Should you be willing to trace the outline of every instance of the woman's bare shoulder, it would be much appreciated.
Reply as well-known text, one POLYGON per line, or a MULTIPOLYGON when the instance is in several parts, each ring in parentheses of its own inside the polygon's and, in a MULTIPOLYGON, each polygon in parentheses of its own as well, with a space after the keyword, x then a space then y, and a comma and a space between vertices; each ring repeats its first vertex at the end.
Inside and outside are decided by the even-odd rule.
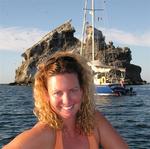
POLYGON ((119 134, 113 127, 109 121, 105 117, 101 112, 97 111, 96 110, 95 116, 97 124, 97 128, 99 136, 99 142, 101 142, 101 143, 104 148, 118 149, 122 148, 120 149, 128 149, 128 146, 121 136, 119 134))
POLYGON ((31 129, 27 130, 20 134, 10 142, 10 143, 3 147, 3 149, 13 149, 11 148, 20 149, 35 149, 40 148, 45 149, 50 148, 54 145, 55 141, 55 134, 54 130, 47 125, 42 123, 38 123, 31 129))

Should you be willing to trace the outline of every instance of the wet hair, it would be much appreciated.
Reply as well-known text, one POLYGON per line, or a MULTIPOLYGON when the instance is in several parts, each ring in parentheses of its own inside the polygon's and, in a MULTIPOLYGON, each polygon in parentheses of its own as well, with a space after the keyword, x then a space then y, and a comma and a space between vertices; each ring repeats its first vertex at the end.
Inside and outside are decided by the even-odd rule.
POLYGON ((48 78, 59 74, 72 73, 76 74, 78 78, 80 86, 83 91, 83 94, 82 101, 80 109, 77 113, 76 118, 76 127, 79 132, 80 133, 89 134, 93 131, 94 127, 94 109, 95 111, 94 99, 93 84, 91 71, 90 70, 85 59, 83 57, 76 53, 74 53, 70 51, 59 51, 55 53, 49 58, 43 62, 38 66, 38 69, 35 75, 34 88, 34 101, 35 105, 34 112, 38 119, 38 120, 47 124, 51 127, 55 129, 61 129, 63 126, 63 122, 61 118, 52 108, 50 104, 50 102, 47 98, 48 93, 47 84, 48 78))

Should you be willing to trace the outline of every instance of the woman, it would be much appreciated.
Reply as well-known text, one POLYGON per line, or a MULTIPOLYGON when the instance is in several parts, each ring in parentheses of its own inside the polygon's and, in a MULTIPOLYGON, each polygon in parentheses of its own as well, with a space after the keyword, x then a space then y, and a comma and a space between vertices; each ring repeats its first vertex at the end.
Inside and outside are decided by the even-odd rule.
POLYGON ((105 149, 128 149, 128 146, 125 142, 106 119, 99 111, 95 110, 94 99, 94 94, 92 77, 91 72, 84 58, 77 54, 69 52, 57 52, 53 55, 46 61, 39 65, 38 70, 35 76, 34 89, 34 94, 35 104, 34 113, 38 118, 39 122, 31 129, 26 131, 19 135, 7 145, 3 149, 98 149, 100 145, 105 149))

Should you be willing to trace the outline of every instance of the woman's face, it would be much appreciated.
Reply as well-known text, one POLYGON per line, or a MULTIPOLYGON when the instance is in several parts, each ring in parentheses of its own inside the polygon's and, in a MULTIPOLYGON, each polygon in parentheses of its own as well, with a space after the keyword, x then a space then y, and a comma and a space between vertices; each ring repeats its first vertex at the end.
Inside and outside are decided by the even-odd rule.
POLYGON ((82 99, 82 90, 80 87, 77 75, 73 73, 64 73, 66 74, 61 74, 53 76, 48 79, 48 91, 50 103, 54 111, 64 119, 75 118, 76 113, 77 113, 80 108, 81 103, 82 99))

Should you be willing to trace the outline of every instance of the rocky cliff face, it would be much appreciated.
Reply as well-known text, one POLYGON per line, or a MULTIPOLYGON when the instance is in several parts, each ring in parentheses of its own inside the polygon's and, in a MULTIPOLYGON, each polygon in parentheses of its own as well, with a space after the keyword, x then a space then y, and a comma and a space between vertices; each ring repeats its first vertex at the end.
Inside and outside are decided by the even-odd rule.
MULTIPOLYGON (((70 21, 68 21, 46 35, 37 43, 30 48, 25 51, 22 55, 23 59, 22 64, 17 68, 16 73, 15 80, 15 84, 29 84, 33 82, 35 71, 36 73, 36 68, 37 66, 42 60, 58 50, 73 50, 77 52, 79 52, 81 44, 80 40, 74 37, 74 34, 75 30, 72 26, 70 21)), ((100 60, 103 64, 111 66, 118 66, 125 67, 127 71, 126 76, 126 78, 130 84, 142 84, 143 82, 140 75, 141 71, 141 67, 136 65, 130 64, 130 62, 132 58, 130 49, 126 47, 127 48, 123 48, 117 47, 116 49, 113 45, 113 42, 111 42, 107 45, 105 42, 105 38, 102 33, 102 32, 96 29, 95 30, 95 50, 96 48, 95 58, 100 60)), ((87 34, 86 43, 83 47, 84 51, 84 55, 89 61, 91 58, 91 51, 90 53, 91 45, 91 28, 90 25, 87 29, 87 34)))
MULTIPOLYGON (((143 81, 140 74, 141 74, 141 67, 130 63, 132 59, 131 51, 130 48, 126 47, 123 48, 114 46, 112 41, 107 44, 106 45, 105 38, 100 30, 97 30, 95 27, 94 31, 94 35, 95 45, 94 44, 95 53, 94 58, 99 60, 103 66, 104 65, 110 66, 121 67, 126 68, 126 72, 125 81, 129 84, 143 84, 147 82, 143 81)), ((85 41, 86 41, 83 47, 84 55, 88 60, 92 60, 92 55, 91 51, 92 47, 92 27, 90 26, 88 26, 86 30, 86 37, 87 37, 85 41)))
POLYGON ((33 82, 34 74, 35 74, 37 65, 45 58, 52 54, 52 53, 57 51, 60 50, 74 50, 79 51, 78 47, 80 47, 80 41, 76 38, 74 36, 75 29, 72 27, 70 21, 68 21, 51 32, 50 32, 46 35, 37 43, 30 48, 25 51, 22 55, 23 59, 22 63, 19 68, 18 67, 16 71, 15 82, 17 84, 29 84, 33 82))

